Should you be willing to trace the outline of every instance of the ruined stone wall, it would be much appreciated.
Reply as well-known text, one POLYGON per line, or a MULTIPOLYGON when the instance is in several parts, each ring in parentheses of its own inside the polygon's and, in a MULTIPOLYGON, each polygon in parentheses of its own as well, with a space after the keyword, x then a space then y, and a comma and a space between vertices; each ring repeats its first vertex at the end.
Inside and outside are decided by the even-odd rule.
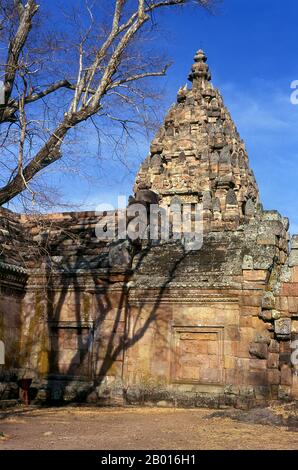
MULTIPOLYGON (((283 363, 279 355, 283 348, 275 323, 276 312, 271 310, 275 303, 274 290, 288 252, 288 221, 274 211, 263 213, 260 219, 233 232, 206 234, 202 250, 184 255, 181 248, 169 245, 153 248, 134 272, 133 282, 129 298, 131 331, 145 330, 143 336, 128 350, 125 360, 126 398, 134 403, 142 400, 194 405, 206 404, 218 406, 225 404, 244 406, 282 397, 283 383, 282 375, 283 363)), ((291 367, 288 356, 287 367, 291 367)))
POLYGON ((269 310, 267 319, 274 319, 274 325, 275 333, 279 342, 279 369, 280 377, 279 398, 298 398, 298 302, 298 235, 292 236, 290 255, 285 264, 282 268, 278 284, 277 282, 273 289, 275 296, 274 301, 271 306, 272 310, 269 310))
POLYGON ((24 287, 27 278, 26 271, 23 266, 23 260, 22 251, 24 238, 22 233, 21 226, 20 217, 8 211, 2 209, 0 213, 0 340, 4 343, 5 351, 5 364, 0 365, 0 399, 18 398, 18 388, 16 383, 18 376, 18 372, 20 365, 20 358, 21 352, 20 348, 22 319, 22 302, 24 294, 24 287))
POLYGON ((140 245, 129 266, 115 263, 113 245, 98 241, 95 236, 95 225, 98 220, 94 213, 57 214, 44 217, 41 226, 33 217, 22 218, 22 232, 30 234, 29 241, 37 249, 27 268, 29 279, 22 270, 23 284, 6 275, 4 283, 9 290, 2 289, 0 299, 1 313, 13 343, 18 345, 18 364, 7 363, 7 368, 18 368, 20 376, 32 377, 31 396, 37 400, 84 400, 101 403, 156 403, 194 406, 209 405, 249 406, 278 398, 292 398, 297 396, 297 385, 290 354, 291 340, 295 339, 297 308, 294 292, 296 279, 295 238, 288 258, 288 221, 276 212, 264 212, 235 231, 206 232, 201 250, 186 253, 180 242, 163 242, 140 245))
POLYGON ((23 305, 24 322, 22 351, 23 355, 23 366, 33 377, 32 387, 38 400, 82 400, 107 402, 122 400, 122 380, 123 342, 125 327, 126 295, 126 282, 129 276, 122 267, 114 268, 109 264, 109 251, 106 243, 98 241, 95 235, 95 225, 99 220, 93 212, 54 214, 38 219, 27 218, 25 224, 30 233, 39 253, 31 269, 23 305), (105 391, 109 388, 109 394, 105 391))

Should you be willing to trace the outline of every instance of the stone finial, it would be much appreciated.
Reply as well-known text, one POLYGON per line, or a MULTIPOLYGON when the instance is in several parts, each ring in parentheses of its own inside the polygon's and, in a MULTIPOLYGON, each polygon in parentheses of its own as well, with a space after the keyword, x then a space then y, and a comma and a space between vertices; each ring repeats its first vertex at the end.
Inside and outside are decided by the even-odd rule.
POLYGON ((192 82, 196 79, 200 79, 208 81, 212 80, 211 79, 211 75, 209 70, 209 66, 206 64, 207 58, 205 54, 202 49, 199 49, 195 55, 194 58, 195 63, 193 65, 191 71, 188 78, 192 82))

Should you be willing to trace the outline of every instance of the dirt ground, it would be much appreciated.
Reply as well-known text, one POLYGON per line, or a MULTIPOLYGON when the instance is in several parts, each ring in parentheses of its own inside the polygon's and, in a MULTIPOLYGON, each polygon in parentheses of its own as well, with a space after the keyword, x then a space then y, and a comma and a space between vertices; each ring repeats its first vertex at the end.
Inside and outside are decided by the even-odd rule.
POLYGON ((71 407, 35 409, 28 407, 4 411, 0 413, 0 450, 25 449, 82 449, 91 450, 146 449, 150 450, 167 449, 183 450, 196 449, 298 449, 298 428, 292 419, 292 426, 280 425, 284 418, 273 410, 259 410, 246 413, 237 411, 216 411, 201 409, 128 408, 71 407))

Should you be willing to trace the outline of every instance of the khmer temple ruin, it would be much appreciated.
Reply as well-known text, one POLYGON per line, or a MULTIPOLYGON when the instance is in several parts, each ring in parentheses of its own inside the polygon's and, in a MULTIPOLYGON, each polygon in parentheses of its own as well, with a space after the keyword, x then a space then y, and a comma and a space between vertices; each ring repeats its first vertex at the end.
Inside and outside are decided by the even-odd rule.
POLYGON ((170 109, 151 144, 150 152, 138 171, 130 203, 137 201, 149 211, 153 202, 169 208, 172 204, 202 204, 203 244, 199 250, 186 250, 182 241, 171 237, 167 241, 143 239, 118 241, 98 240, 95 229, 100 219, 96 212, 58 213, 40 216, 17 214, 1 208, 0 231, 0 337, 5 347, 5 364, 0 367, 0 400, 18 399, 29 386, 29 398, 32 403, 83 401, 102 404, 157 404, 161 406, 230 406, 248 407, 278 399, 287 400, 298 398, 298 236, 289 237, 289 220, 274 210, 264 210, 244 144, 218 90, 214 88, 204 52, 198 50, 189 77, 190 85, 179 89, 176 102, 170 109))

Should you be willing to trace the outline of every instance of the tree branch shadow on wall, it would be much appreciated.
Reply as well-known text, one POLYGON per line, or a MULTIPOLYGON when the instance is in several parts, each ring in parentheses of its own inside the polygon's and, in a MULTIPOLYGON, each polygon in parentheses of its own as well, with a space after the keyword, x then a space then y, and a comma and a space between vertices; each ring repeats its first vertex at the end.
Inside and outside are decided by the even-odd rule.
MULTIPOLYGON (((63 284, 57 301, 55 297, 55 275, 50 268, 47 273, 47 314, 49 341, 49 371, 48 380, 56 381, 57 393, 50 394, 51 398, 56 398, 56 403, 68 403, 72 401, 83 401, 95 394, 95 389, 104 385, 105 378, 109 375, 123 379, 124 369, 124 357, 128 350, 136 344, 145 334, 149 327, 157 321, 160 304, 170 284, 174 280, 178 268, 186 257, 191 256, 191 252, 182 249, 181 253, 169 268, 165 280, 157 290, 149 311, 146 299, 140 300, 137 309, 134 304, 134 317, 133 321, 136 328, 131 329, 130 320, 131 305, 129 300, 130 288, 128 283, 131 278, 131 273, 129 269, 123 272, 121 281, 117 283, 112 280, 115 270, 108 268, 104 276, 103 285, 98 287, 99 276, 92 266, 92 262, 86 264, 84 269, 92 278, 95 305, 93 307, 93 326, 88 335, 81 334, 83 330, 78 326, 84 324, 86 317, 83 307, 82 296, 86 293, 80 282, 78 271, 79 267, 79 260, 72 266, 69 260, 64 259, 64 270, 73 273, 69 275, 62 274, 63 284), (51 325, 58 325, 63 319, 63 310, 68 294, 73 290, 75 296, 74 313, 74 320, 77 325, 77 347, 67 368, 60 372, 61 363, 59 359, 62 347, 59 338, 59 334, 52 334, 51 325), (140 326, 136 326, 146 309, 146 318, 140 326), (78 386, 82 371, 86 379, 82 383, 82 388, 78 386), (117 296, 117 303, 115 308, 114 302, 115 292, 117 296), (86 373, 86 362, 90 370, 86 373), (69 391, 73 385, 75 390, 69 391)), ((139 253, 134 272, 138 270, 155 247, 148 246, 139 253)), ((110 403, 107 395, 107 400, 101 399, 101 403, 110 403)), ((121 393, 125 395, 125 390, 122 386, 121 393)))

